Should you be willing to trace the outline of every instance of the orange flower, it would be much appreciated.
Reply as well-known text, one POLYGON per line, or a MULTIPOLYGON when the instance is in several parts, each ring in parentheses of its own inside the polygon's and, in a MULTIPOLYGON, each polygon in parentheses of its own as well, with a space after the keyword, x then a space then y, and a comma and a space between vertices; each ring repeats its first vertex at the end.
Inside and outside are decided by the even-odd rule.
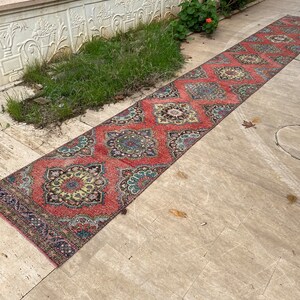
POLYGON ((207 18, 206 21, 206 23, 211 23, 212 21, 212 19, 211 18, 207 18))

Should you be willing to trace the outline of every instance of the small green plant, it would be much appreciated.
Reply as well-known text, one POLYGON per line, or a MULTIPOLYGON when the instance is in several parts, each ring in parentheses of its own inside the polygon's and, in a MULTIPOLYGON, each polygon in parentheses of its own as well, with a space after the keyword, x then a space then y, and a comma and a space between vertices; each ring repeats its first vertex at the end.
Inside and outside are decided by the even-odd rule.
POLYGON ((200 18, 202 18, 202 13, 204 9, 203 7, 204 5, 197 0, 186 0, 180 4, 181 10, 178 15, 178 17, 180 21, 189 31, 196 32, 200 32, 201 30, 200 18))
POLYGON ((178 19, 174 20, 172 24, 173 32, 175 38, 181 40, 185 40, 189 32, 200 32, 204 31, 208 34, 212 34, 216 29, 218 25, 219 18, 218 17, 216 3, 214 0, 207 0, 201 4, 198 0, 186 0, 180 4, 181 10, 178 15, 178 19))
POLYGON ((41 120, 41 114, 39 110, 39 106, 37 103, 21 101, 10 97, 7 101, 7 111, 13 119, 19 122, 23 122, 36 124, 40 124, 41 120))
POLYGON ((11 97, 10 96, 7 100, 7 111, 15 120, 20 122, 24 121, 24 119, 22 113, 22 108, 19 101, 11 97))
POLYGON ((216 2, 212 0, 207 0, 202 7, 202 11, 200 15, 200 23, 204 25, 202 25, 202 30, 206 33, 210 35, 211 34, 217 29, 219 21, 219 17, 217 11, 216 2))
POLYGON ((176 40, 180 40, 181 41, 185 40, 188 35, 190 31, 188 29, 185 25, 184 23, 180 22, 180 20, 175 20, 171 23, 171 27, 173 31, 173 36, 176 40))
POLYGON ((248 3, 252 1, 250 0, 220 0, 219 9, 220 14, 221 14, 226 17, 228 17, 231 13, 233 11, 237 9, 241 9, 248 3))

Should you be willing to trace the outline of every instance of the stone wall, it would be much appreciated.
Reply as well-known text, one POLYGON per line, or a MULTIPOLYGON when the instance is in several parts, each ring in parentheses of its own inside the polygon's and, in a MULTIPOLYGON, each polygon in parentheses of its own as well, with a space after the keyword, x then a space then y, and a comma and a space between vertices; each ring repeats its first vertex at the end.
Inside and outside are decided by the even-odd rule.
POLYGON ((38 59, 39 61, 48 60, 56 53, 64 49, 69 48, 74 52, 78 51, 81 45, 93 36, 109 36, 120 30, 124 31, 136 25, 140 22, 148 22, 166 17, 171 14, 176 14, 178 11, 178 5, 182 0, 87 0, 74 0, 76 1, 65 0, 61 1, 49 0, 41 4, 30 5, 20 6, 19 8, 0 10, 0 87, 19 79, 26 65, 38 59))

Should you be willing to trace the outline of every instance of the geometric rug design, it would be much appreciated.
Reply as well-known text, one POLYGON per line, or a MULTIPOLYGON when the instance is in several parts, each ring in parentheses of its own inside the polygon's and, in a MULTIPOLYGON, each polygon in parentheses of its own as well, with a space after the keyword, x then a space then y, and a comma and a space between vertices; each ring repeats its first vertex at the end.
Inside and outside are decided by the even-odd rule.
POLYGON ((33 243, 58 266, 64 263, 141 193, 192 146, 249 97, 280 71, 300 53, 300 17, 285 16, 167 85, 112 118, 0 181, 0 214, 33 243))

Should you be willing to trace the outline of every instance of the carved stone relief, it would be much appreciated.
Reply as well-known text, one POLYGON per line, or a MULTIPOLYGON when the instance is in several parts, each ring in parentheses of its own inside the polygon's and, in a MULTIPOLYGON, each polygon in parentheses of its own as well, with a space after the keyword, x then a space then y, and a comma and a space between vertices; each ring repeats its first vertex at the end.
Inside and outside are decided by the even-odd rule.
POLYGON ((41 61, 48 61, 57 53, 65 48, 69 48, 73 52, 78 51, 82 44, 95 35, 108 37, 119 31, 125 31, 132 27, 136 26, 141 22, 146 23, 154 20, 163 18, 178 12, 178 4, 183 0, 106 0, 102 1, 90 0, 89 2, 82 0, 75 0, 67 3, 63 1, 59 4, 53 5, 46 8, 42 6, 34 7, 32 9, 23 11, 22 10, 13 12, 0 17, 0 86, 14 81, 20 78, 25 67, 36 60, 41 61))

